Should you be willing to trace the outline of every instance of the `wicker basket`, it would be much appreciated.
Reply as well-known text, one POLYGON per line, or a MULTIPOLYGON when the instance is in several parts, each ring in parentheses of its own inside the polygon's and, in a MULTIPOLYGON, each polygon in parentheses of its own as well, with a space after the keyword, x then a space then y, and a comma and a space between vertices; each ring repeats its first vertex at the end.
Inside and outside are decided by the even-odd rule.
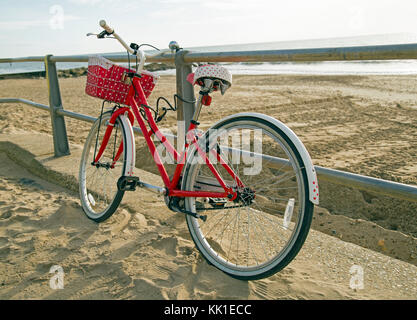
MULTIPOLYGON (((135 70, 130 69, 117 65, 110 61, 100 56, 90 56, 88 63, 88 70, 86 87, 85 91, 88 95, 109 101, 122 104, 128 104, 127 97, 131 84, 128 77, 124 76, 128 72, 135 72, 135 70)), ((155 86, 158 76, 147 71, 142 71, 139 81, 146 97, 150 95, 155 86)), ((138 97, 137 96, 136 101, 139 105, 147 103, 138 97)))

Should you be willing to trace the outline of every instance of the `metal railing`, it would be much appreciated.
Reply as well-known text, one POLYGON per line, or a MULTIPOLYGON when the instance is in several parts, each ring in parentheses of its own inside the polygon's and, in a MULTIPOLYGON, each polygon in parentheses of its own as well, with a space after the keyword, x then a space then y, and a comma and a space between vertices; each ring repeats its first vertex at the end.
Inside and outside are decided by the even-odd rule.
MULTIPOLYGON (((225 52, 190 52, 182 49, 175 53, 165 52, 150 58, 146 62, 174 62, 176 67, 176 77, 177 93, 189 102, 195 100, 193 86, 185 80, 187 76, 192 70, 191 62, 263 62, 286 61, 331 61, 417 59, 417 44, 400 44, 398 45, 364 46, 329 48, 282 50, 241 51, 225 52)), ((70 151, 67 137, 64 117, 70 117, 81 121, 94 122, 97 118, 65 110, 62 104, 56 66, 56 62, 88 62, 89 55, 56 56, 48 55, 44 56, 0 59, 0 63, 27 62, 44 62, 49 92, 49 106, 18 98, 6 98, 0 99, 0 103, 20 103, 50 111, 52 124, 55 156, 68 155, 70 151)), ((316 170, 320 180, 389 196, 404 200, 417 202, 417 186, 408 185, 346 172, 317 166, 316 170)), ((178 126, 178 139, 182 139, 185 132, 183 132, 192 117, 195 105, 178 100, 177 119, 185 124, 184 128, 178 126)), ((115 62, 128 62, 127 55, 119 55, 109 54, 104 57, 115 62)), ((268 157, 268 162, 273 166, 278 164, 283 165, 284 159, 268 157)), ((140 128, 134 127, 134 131, 141 133, 140 128)), ((263 155, 258 156, 269 157, 263 155)))

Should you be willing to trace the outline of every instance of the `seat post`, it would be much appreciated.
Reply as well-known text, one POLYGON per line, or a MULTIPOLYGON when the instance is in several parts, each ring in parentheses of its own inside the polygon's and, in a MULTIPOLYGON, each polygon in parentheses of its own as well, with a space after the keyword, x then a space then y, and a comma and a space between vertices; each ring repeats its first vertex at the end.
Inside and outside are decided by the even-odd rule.
POLYGON ((193 121, 197 122, 202 108, 202 102, 203 96, 204 96, 202 92, 200 92, 196 105, 196 107, 193 115, 192 120, 193 121))
POLYGON ((204 79, 204 85, 201 89, 199 93, 199 95, 195 109, 192 120, 193 121, 197 122, 202 108, 203 102, 203 97, 206 96, 212 91, 213 87, 214 81, 210 79, 204 79))

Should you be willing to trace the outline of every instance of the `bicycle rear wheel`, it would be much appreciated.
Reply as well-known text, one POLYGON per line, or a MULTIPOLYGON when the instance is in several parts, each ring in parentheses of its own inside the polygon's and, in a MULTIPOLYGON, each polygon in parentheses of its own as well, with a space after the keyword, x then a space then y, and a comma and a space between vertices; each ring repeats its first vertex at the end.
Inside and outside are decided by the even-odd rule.
MULTIPOLYGON (((304 164, 295 146, 284 132, 268 121, 256 117, 240 116, 223 122, 210 133, 210 137, 205 136, 210 150, 221 150, 222 157, 230 166, 244 184, 244 188, 228 173, 218 161, 214 166, 228 186, 238 192, 238 198, 233 201, 219 199, 185 198, 186 209, 207 216, 206 222, 188 215, 186 219, 191 236, 202 255, 212 264, 224 272, 234 277, 247 280, 267 277, 281 270, 293 260, 301 248, 307 236, 311 223, 314 205, 309 201, 308 181, 304 164), (271 157, 280 160, 274 162, 271 157)), ((193 191, 201 190, 212 191, 224 191, 198 153, 193 153, 184 175, 183 189, 193 191)), ((209 156, 210 152, 206 155, 214 162, 213 156, 209 156)))
POLYGON ((107 145, 102 155, 97 164, 93 164, 96 155, 101 145, 107 125, 112 113, 109 111, 102 114, 100 123, 100 118, 94 123, 86 140, 83 151, 80 165, 79 176, 79 190, 82 207, 88 218, 97 222, 101 222, 109 218, 117 209, 124 195, 124 191, 119 190, 117 186, 118 179, 124 174, 126 163, 126 142, 125 129, 119 117, 117 119, 107 145), (116 162, 114 161, 119 149, 120 144, 123 143, 123 147, 116 162))

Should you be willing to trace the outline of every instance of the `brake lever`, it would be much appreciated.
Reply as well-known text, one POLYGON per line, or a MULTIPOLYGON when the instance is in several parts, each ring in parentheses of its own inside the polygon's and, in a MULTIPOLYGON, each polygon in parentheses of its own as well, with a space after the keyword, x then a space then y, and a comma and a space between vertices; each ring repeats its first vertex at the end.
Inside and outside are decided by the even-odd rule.
POLYGON ((97 38, 102 39, 107 35, 109 35, 109 33, 105 30, 104 30, 97 35, 97 38))
POLYGON ((105 36, 106 34, 102 36, 100 32, 100 34, 92 33, 88 33, 86 34, 87 38, 89 36, 95 36, 100 39, 116 39, 116 38, 109 36, 105 36))

